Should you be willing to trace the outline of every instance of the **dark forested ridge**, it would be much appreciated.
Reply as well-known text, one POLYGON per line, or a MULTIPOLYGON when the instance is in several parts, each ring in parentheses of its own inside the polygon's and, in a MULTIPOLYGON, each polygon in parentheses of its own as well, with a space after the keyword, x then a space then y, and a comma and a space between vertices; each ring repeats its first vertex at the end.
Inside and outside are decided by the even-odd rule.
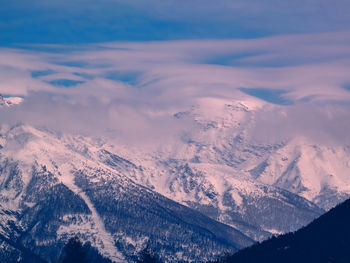
POLYGON ((90 243, 87 243, 83 244, 78 237, 74 237, 70 239, 69 239, 65 246, 64 247, 62 252, 58 261, 58 263, 112 263, 112 261, 104 257, 100 254, 96 248, 92 247, 91 247, 90 243))
MULTIPOLYGON (((92 247, 89 242, 83 244, 79 238, 76 236, 71 238, 70 238, 64 246, 61 252, 57 263, 113 263, 111 260, 102 256, 96 248, 92 247)), ((135 260, 128 260, 128 262, 143 263, 160 263, 162 262, 158 257, 153 251, 149 244, 144 249, 139 252, 139 254, 135 260)), ((28 251, 29 252, 21 254, 24 256, 17 262, 24 263, 47 263, 47 262, 32 254, 28 251)))
POLYGON ((225 256, 217 262, 224 263, 286 263, 321 263, 325 262, 329 263, 333 262, 340 263, 350 262, 350 198, 348 200, 339 205, 317 219, 305 227, 293 233, 289 233, 278 237, 274 237, 266 241, 242 250, 232 255, 225 256))
MULTIPOLYGON (((242 250, 232 255, 226 255, 217 261, 217 263, 293 263, 350 263, 350 199, 344 202, 312 222, 307 226, 295 232, 275 237, 242 250)), ((63 248, 58 262, 61 263, 79 262, 84 263, 110 263, 111 261, 105 258, 94 248, 88 243, 83 244, 77 237, 70 239, 63 248)), ((152 263, 161 262, 157 254, 153 252, 149 244, 133 259, 127 260, 129 262, 147 262, 152 263)), ((21 262, 39 262, 27 251, 22 251, 24 257, 21 262), (29 254, 30 258, 25 259, 29 254)), ((21 248, 16 248, 22 250, 21 248)))

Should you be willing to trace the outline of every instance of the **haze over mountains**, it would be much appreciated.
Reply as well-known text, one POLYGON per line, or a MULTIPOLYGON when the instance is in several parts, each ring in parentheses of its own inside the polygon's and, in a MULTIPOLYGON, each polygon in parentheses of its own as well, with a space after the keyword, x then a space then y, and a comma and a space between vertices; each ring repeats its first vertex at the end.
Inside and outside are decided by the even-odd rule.
POLYGON ((22 254, 20 247, 25 247, 45 260, 56 260, 60 252, 57 242, 62 246, 67 238, 78 235, 85 241, 89 241, 105 256, 117 262, 131 260, 148 242, 163 260, 172 262, 214 259, 227 250, 234 251, 267 238, 271 235, 297 230, 349 196, 347 177, 349 148, 313 144, 304 137, 270 144, 255 143, 247 135, 247 127, 252 124, 261 107, 280 107, 264 103, 205 99, 187 111, 174 114, 173 119, 188 118, 195 124, 195 133, 189 133, 159 148, 135 147, 131 145, 113 144, 102 139, 58 133, 44 128, 37 128, 23 124, 1 127, 1 195, 3 250, 18 258, 22 254), (6 238, 15 240, 15 245, 6 244, 6 238), (332 165, 328 165, 326 160, 332 160, 332 165))

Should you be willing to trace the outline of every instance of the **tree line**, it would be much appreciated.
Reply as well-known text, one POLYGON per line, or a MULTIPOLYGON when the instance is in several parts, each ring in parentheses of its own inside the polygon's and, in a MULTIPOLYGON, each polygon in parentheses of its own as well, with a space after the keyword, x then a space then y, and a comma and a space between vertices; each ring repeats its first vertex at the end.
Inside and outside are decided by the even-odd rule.
MULTIPOLYGON (((106 258, 99 253, 97 249, 93 247, 88 243, 83 244, 77 236, 76 236, 68 240, 68 241, 63 248, 62 252, 59 258, 58 263, 113 263, 110 259, 106 258)), ((139 254, 134 263, 162 263, 158 257, 152 250, 148 244, 139 254)))

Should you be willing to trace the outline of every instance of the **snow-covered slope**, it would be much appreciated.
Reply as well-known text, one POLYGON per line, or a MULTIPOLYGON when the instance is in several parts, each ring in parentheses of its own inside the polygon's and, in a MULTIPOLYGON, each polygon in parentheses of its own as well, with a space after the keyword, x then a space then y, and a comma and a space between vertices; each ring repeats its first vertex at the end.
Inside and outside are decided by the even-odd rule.
POLYGON ((56 262, 64 241, 75 235, 80 236, 84 241, 88 241, 103 254, 115 262, 131 261, 137 252, 148 243, 167 262, 192 261, 197 258, 208 259, 228 249, 234 251, 252 243, 251 239, 233 228, 215 221, 194 210, 187 208, 135 183, 130 179, 138 173, 142 173, 142 168, 104 149, 99 141, 77 136, 60 135, 46 130, 38 129, 25 125, 20 125, 13 127, 3 127, 1 131, 0 170, 0 199, 1 203, 0 222, 0 233, 20 246, 30 249, 33 253, 48 261, 56 262), (178 253, 172 254, 174 248, 178 253))
POLYGON ((248 245, 254 240, 262 240, 273 234, 293 231, 305 225, 325 211, 350 195, 349 165, 350 147, 315 143, 305 137, 289 138, 269 143, 258 142, 251 139, 250 134, 260 110, 277 106, 256 101, 229 101, 221 99, 201 98, 197 104, 185 111, 171 113, 175 122, 185 119, 193 124, 189 129, 165 143, 149 147, 57 133, 24 125, 13 127, 2 126, 0 141, 0 197, 2 210, 0 234, 12 233, 23 245, 35 241, 38 246, 37 253, 45 257, 56 255, 58 248, 52 251, 47 248, 58 241, 62 242, 77 233, 85 240, 89 241, 105 255, 116 261, 127 260, 147 243, 151 243, 167 261, 192 260, 205 250, 203 257, 208 258, 226 249, 235 249, 248 245), (52 202, 57 204, 48 211, 50 218, 43 219, 47 224, 33 219, 52 202), (70 208, 60 209, 69 198, 75 200, 70 208), (175 256, 168 247, 173 247, 180 251, 175 256), (46 227, 55 225, 48 234, 46 227), (51 237, 43 238, 41 232, 51 237), (17 234, 24 231, 27 235, 17 234))
POLYGON ((244 181, 248 179, 261 184, 278 187, 301 196, 323 208, 328 209, 346 198, 350 193, 350 146, 344 145, 333 145, 316 143, 305 137, 285 138, 272 143, 263 143, 252 140, 250 136, 251 130, 256 121, 257 113, 264 107, 279 107, 274 105, 258 103, 254 102, 215 100, 209 98, 200 100, 197 106, 188 111, 175 114, 175 118, 192 118, 197 124, 198 130, 188 134, 183 140, 181 146, 177 145, 175 150, 163 149, 155 155, 154 160, 164 155, 169 160, 176 160, 183 163, 189 163, 204 174, 208 174, 208 168, 213 186, 219 181, 234 177, 244 181), (218 167, 216 171, 207 167, 218 167), (223 172, 227 176, 222 176, 223 172))
POLYGON ((7 98, 3 97, 0 93, 0 107, 3 106, 7 107, 15 105, 17 105, 23 102, 23 98, 19 97, 5 97, 7 98))
POLYGON ((250 135, 261 109, 280 107, 258 101, 229 101, 221 99, 201 98, 197 104, 186 111, 175 113, 173 118, 192 120, 196 128, 188 131, 172 141, 151 151, 145 151, 141 148, 124 147, 118 146, 115 150, 135 163, 143 167, 143 175, 135 180, 178 202, 196 209, 221 222, 236 227, 256 240, 265 238, 270 234, 293 231, 306 224, 324 211, 350 196, 350 168, 349 164, 350 154, 348 146, 324 145, 317 144, 304 137, 286 138, 269 143, 263 143, 253 140, 250 135))
POLYGON ((317 145, 313 144, 304 138, 300 138, 289 141, 286 145, 264 160, 257 167, 265 167, 258 171, 254 174, 257 179, 262 182, 278 186, 298 194, 326 209, 329 209, 349 196, 350 190, 350 147, 343 146, 333 147, 325 145, 317 145))

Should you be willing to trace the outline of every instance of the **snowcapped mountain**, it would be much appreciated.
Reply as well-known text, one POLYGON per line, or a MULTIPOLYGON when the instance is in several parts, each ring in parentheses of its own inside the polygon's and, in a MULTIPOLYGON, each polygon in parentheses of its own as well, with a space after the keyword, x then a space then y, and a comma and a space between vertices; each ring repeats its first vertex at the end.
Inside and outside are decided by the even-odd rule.
POLYGON ((258 180, 267 184, 271 184, 283 188, 300 195, 326 209, 330 209, 340 202, 349 197, 350 189, 350 164, 349 159, 350 151, 350 147, 346 146, 340 147, 331 147, 324 145, 315 145, 302 138, 293 140, 260 163, 257 167, 255 175, 258 180))
POLYGON ((119 152, 135 163, 143 167, 143 175, 135 180, 178 202, 198 210, 214 219, 234 227, 256 240, 261 240, 272 234, 296 230, 349 196, 350 177, 349 146, 333 146, 316 144, 304 137, 290 138, 271 143, 263 143, 252 140, 250 134, 255 124, 258 112, 264 108, 273 108, 278 106, 255 101, 228 101, 220 99, 204 98, 187 111, 175 113, 173 118, 192 120, 198 128, 183 135, 180 139, 158 148, 153 152, 143 152, 142 149, 134 150, 117 147, 119 152))
POLYGON ((44 128, 35 128, 28 125, 2 126, 0 133, 0 198, 1 202, 0 221, 0 238, 3 251, 9 254, 14 253, 19 257, 28 250, 36 257, 55 262, 64 243, 70 236, 79 235, 84 241, 88 241, 104 255, 117 262, 129 261, 148 243, 168 262, 193 261, 212 258, 228 249, 234 251, 275 234, 293 231, 307 224, 330 208, 350 195, 349 168, 349 147, 316 144, 304 137, 290 138, 270 143, 263 143, 252 140, 250 134, 261 109, 276 106, 255 101, 231 101, 209 98, 203 98, 194 106, 185 111, 171 113, 174 122, 185 120, 194 124, 186 131, 164 144, 147 147, 54 132, 44 128))
POLYGON ((177 151, 164 151, 163 156, 169 156, 169 160, 176 160, 183 163, 187 163, 198 172, 210 175, 206 176, 212 185, 221 184, 217 181, 223 181, 227 186, 227 178, 236 178, 245 182, 252 181, 257 184, 261 184, 279 188, 301 196, 325 209, 329 209, 346 198, 350 193, 350 164, 349 160, 350 152, 350 146, 343 145, 339 146, 315 143, 304 137, 291 138, 272 143, 257 143, 250 139, 249 133, 256 120, 256 113, 263 107, 273 107, 272 105, 254 104, 250 102, 230 102, 219 100, 205 99, 189 111, 175 114, 175 118, 191 118, 199 125, 199 130, 188 136, 181 146, 177 146, 177 151))
POLYGON ((251 244, 252 240, 237 230, 224 224, 217 222, 202 214, 168 199, 155 192, 136 183, 131 178, 138 173, 142 173, 142 168, 125 159, 105 150, 98 141, 86 138, 62 135, 24 125, 9 128, 3 127, 1 131, 0 170, 0 198, 1 202, 0 223, 1 255, 15 253, 17 259, 21 257, 24 248, 47 262, 56 262, 64 242, 73 235, 79 235, 84 241, 88 241, 104 255, 115 262, 124 262, 132 260, 134 253, 142 249, 148 242, 161 257, 169 262, 193 261, 199 258, 205 259, 210 258, 228 249, 233 251, 251 244), (10 239, 12 244, 7 243, 10 239))
POLYGON ((7 106, 7 107, 20 104, 21 102, 22 104, 23 98, 17 97, 2 97, 4 96, 0 94, 0 107, 3 106, 7 106))

